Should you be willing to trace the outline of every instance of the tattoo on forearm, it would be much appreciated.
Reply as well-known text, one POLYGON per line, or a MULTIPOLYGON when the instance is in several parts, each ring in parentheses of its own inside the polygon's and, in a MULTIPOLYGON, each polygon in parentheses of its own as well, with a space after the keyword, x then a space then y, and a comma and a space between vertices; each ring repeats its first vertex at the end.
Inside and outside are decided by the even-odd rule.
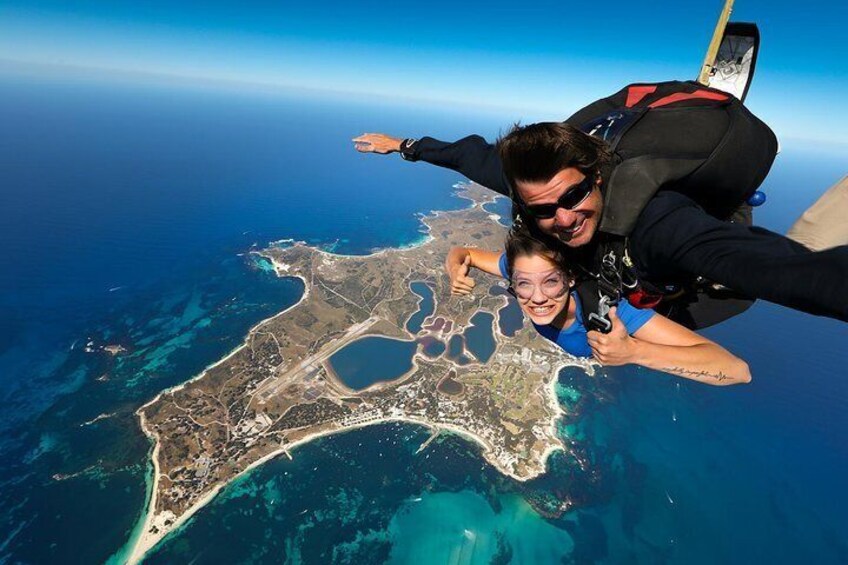
POLYGON ((663 371, 684 376, 701 377, 706 377, 714 379, 719 382, 732 379, 731 377, 720 371, 716 373, 712 373, 708 371, 700 371, 687 369, 683 367, 669 367, 661 369, 663 371))

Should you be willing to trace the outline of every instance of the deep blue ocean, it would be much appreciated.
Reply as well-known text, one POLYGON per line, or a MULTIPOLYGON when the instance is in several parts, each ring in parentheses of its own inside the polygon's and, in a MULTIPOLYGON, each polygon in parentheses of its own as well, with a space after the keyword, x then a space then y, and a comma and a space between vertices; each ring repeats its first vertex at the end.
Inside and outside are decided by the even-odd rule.
MULTIPOLYGON (((274 95, 185 86, 54 80, 0 73, 0 462, 0 562, 47 563, 120 562, 145 506, 150 477, 149 448, 133 412, 163 389, 185 381, 239 345, 252 325, 297 301, 303 288, 297 280, 279 279, 247 252, 292 237, 341 252, 358 254, 420 240, 419 212, 465 206, 451 194, 459 174, 389 156, 359 155, 349 139, 368 131, 454 139, 475 132, 492 139, 518 117, 298 92, 274 95), (102 349, 109 344, 125 348, 117 357, 102 349)), ((150 563, 603 563, 750 563, 848 563, 848 441, 848 352, 848 325, 761 303, 744 315, 706 332, 749 362, 755 379, 749 387, 711 388, 638 368, 602 369, 594 377, 572 368, 561 373, 558 392, 569 413, 558 426, 575 455, 552 455, 547 475, 523 485, 501 476, 482 459, 477 447, 456 436, 442 436, 422 453, 414 454, 429 433, 413 425, 383 425, 316 441, 239 479, 147 557, 150 563), (559 517, 539 515, 528 502, 570 499, 575 508, 559 517)), ((782 232, 815 196, 845 173, 846 152, 812 144, 787 143, 764 187, 771 200, 757 211, 757 223, 782 232)))

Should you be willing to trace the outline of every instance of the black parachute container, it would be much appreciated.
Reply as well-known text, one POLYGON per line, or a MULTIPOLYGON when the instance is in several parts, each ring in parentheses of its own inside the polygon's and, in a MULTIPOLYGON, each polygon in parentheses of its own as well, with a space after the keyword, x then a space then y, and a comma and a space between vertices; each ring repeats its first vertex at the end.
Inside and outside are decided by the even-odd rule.
POLYGON ((722 220, 728 220, 760 185, 767 174, 776 155, 777 140, 770 128, 747 109, 735 95, 693 81, 669 81, 658 83, 636 83, 581 110, 567 120, 586 133, 605 141, 614 158, 610 170, 602 172, 605 179, 603 186, 604 212, 597 230, 615 236, 626 237, 630 235, 643 209, 659 190, 672 190, 686 195, 700 205, 709 215, 722 220))
MULTIPOLYGON (((645 291, 634 276, 624 276, 633 271, 625 266, 626 239, 647 202, 662 188, 672 189, 688 195, 701 205, 708 214, 720 219, 730 219, 761 183, 771 166, 778 148, 775 134, 743 105, 756 68, 760 37, 756 24, 728 22, 734 0, 726 0, 697 81, 632 84, 616 94, 584 108, 568 120, 585 132, 607 141, 614 156, 615 166, 604 187, 604 215, 598 229, 605 241, 595 251, 595 267, 577 287, 583 306, 583 321, 587 327, 606 333, 610 330, 609 309, 626 295, 628 299, 645 291), (638 150, 637 146, 651 149, 646 152, 638 150)), ((661 289, 649 290, 648 295, 664 293, 661 289)))

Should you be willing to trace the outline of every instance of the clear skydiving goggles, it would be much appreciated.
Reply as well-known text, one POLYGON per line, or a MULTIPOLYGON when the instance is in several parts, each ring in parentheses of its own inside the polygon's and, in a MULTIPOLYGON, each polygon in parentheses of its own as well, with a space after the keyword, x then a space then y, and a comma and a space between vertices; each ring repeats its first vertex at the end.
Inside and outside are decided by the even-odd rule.
POLYGON ((537 288, 547 298, 556 300, 562 298, 568 291, 570 287, 569 280, 566 274, 559 269, 552 269, 549 271, 538 273, 527 273, 520 271, 514 271, 510 280, 508 291, 515 297, 522 300, 530 300, 534 295, 537 288))

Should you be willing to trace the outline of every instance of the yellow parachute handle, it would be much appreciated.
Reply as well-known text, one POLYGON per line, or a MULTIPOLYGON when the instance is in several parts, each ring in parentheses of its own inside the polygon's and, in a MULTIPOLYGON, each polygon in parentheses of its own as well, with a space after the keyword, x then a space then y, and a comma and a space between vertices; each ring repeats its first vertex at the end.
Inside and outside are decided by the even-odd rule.
POLYGON ((733 8, 734 0, 725 0, 724 6, 720 15, 705 57, 698 79, 697 79, 700 84, 707 86, 714 67, 715 60, 723 38, 725 30, 733 8))

